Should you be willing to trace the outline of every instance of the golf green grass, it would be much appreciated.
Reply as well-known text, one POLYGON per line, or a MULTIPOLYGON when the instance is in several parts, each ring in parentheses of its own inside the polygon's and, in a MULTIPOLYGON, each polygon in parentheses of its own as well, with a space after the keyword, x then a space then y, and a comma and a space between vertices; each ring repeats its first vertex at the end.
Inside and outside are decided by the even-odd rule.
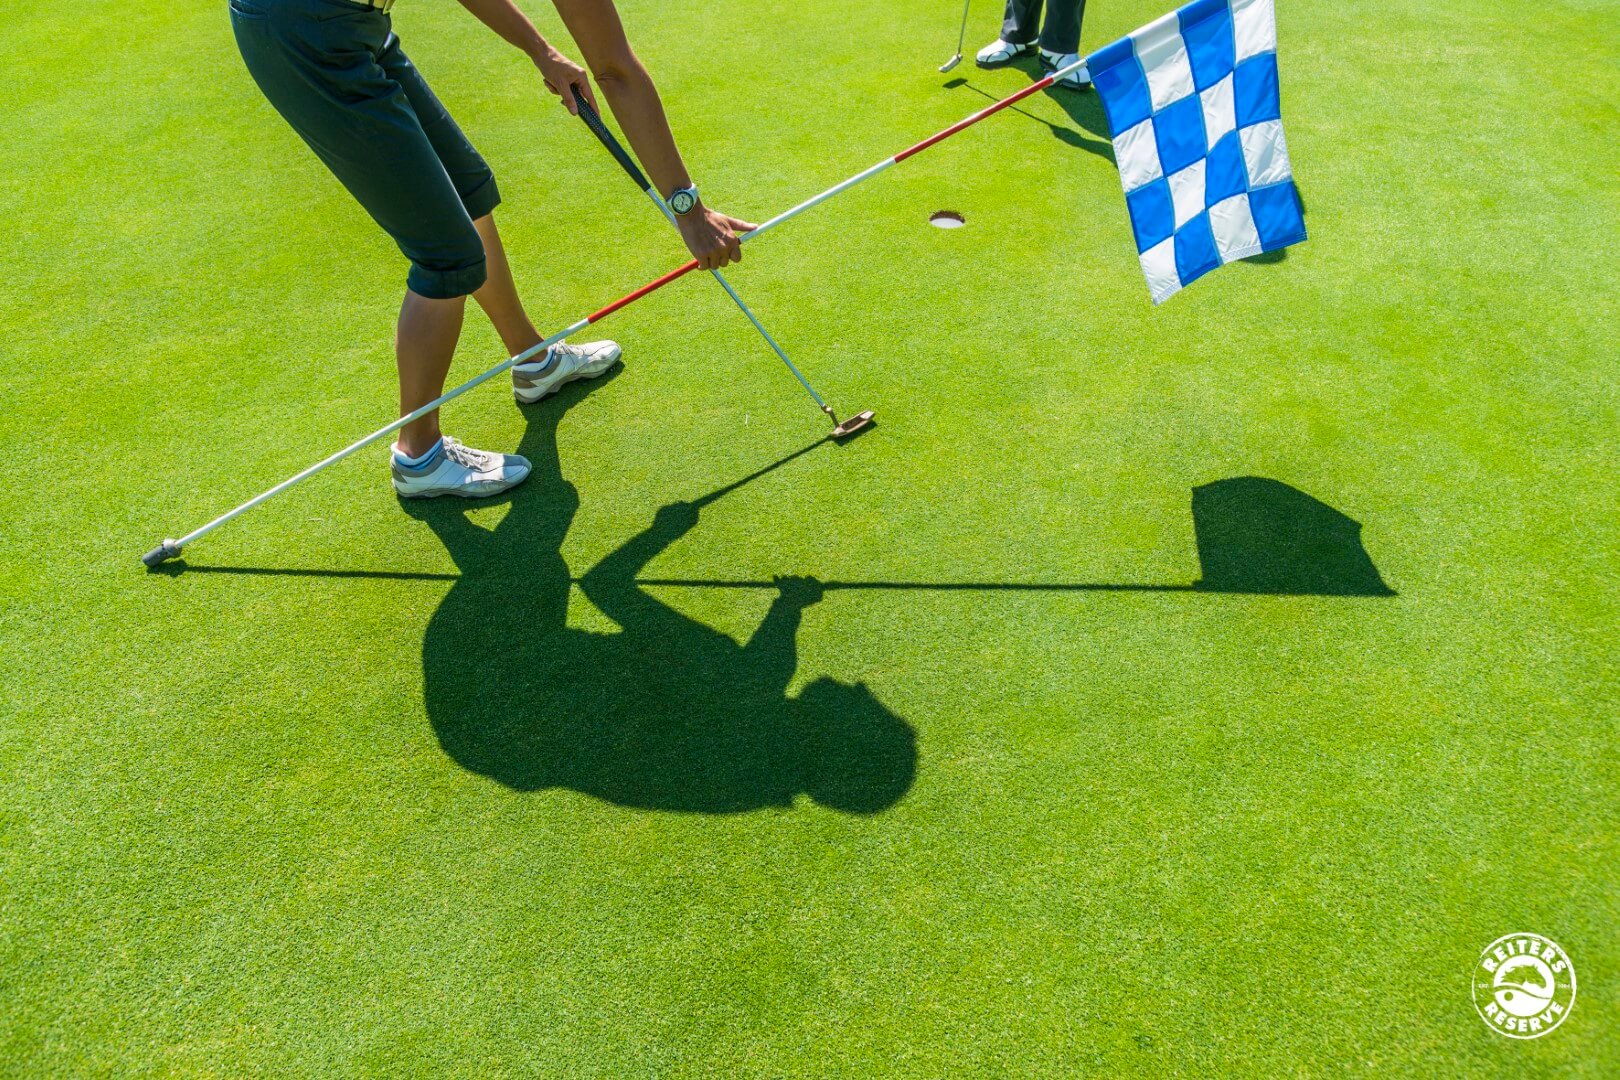
MULTIPOLYGON (((8 1075, 921 1076, 1615 1075, 1620 1066, 1620 509, 1618 12, 1611 0, 1280 5, 1283 112, 1311 241, 1210 275, 1157 310, 1147 300, 1096 96, 1042 93, 750 245, 731 280, 839 410, 877 409, 879 426, 845 446, 817 445, 826 423, 712 282, 691 276, 602 323, 627 356, 617 376, 521 410, 498 382, 454 404, 446 428, 472 445, 530 453, 537 474, 506 501, 400 508, 376 447, 197 543, 178 572, 147 575, 137 558, 391 418, 391 330, 403 259, 257 94, 234 51, 224 2, 81 6, 14 0, 1 20, 0 335, 6 402, 0 413, 0 1072, 8 1075), (1487 943, 1515 930, 1547 934, 1570 952, 1580 981, 1573 1013, 1551 1036, 1520 1043, 1487 1031, 1472 1006, 1469 973, 1487 943), (759 582, 762 587, 637 586, 636 579, 759 582), (691 515, 684 504, 782 462, 691 515), (966 216, 958 231, 926 226, 940 208, 966 216)), ((960 9, 941 3, 620 3, 708 201, 761 220, 1029 82, 1027 70, 978 71, 970 52, 996 33, 995 5, 974 4, 966 64, 942 77, 960 9)), ((678 239, 521 59, 453 3, 401 0, 395 28, 501 179, 501 225, 536 322, 555 330, 682 261, 678 239)), ((1084 40, 1093 49, 1165 12, 1171 0, 1094 3, 1084 40)), ((495 334, 471 311, 453 381, 501 358, 495 334)), ((549 7, 525 0, 545 32, 573 52, 549 7)))

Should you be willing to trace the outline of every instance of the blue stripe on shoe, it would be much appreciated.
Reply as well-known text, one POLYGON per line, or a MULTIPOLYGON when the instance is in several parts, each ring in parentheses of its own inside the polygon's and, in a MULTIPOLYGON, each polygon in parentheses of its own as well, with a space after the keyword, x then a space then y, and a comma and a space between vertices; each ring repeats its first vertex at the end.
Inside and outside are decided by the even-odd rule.
POLYGON ((524 377, 533 378, 551 372, 560 356, 557 347, 553 346, 539 359, 530 361, 514 366, 515 371, 521 369, 524 377))
POLYGON ((416 458, 406 457, 397 450, 393 451, 393 457, 396 463, 405 468, 415 470, 420 469, 432 463, 443 450, 443 438, 441 437, 427 452, 416 458))

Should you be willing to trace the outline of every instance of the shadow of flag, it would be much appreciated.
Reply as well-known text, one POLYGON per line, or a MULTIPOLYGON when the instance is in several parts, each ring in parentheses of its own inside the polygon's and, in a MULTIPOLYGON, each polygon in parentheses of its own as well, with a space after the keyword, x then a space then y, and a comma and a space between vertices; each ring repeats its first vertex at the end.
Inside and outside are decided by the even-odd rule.
POLYGON ((1284 595, 1393 596, 1361 542, 1361 524, 1332 507, 1282 482, 1259 477, 1236 477, 1195 488, 1191 505, 1202 576, 1193 589, 1209 592, 1284 595))

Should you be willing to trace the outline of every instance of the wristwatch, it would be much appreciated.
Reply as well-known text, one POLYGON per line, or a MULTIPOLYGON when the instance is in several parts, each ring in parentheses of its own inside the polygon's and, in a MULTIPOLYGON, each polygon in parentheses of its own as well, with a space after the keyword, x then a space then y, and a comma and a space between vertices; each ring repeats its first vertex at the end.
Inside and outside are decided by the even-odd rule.
POLYGON ((678 216, 685 216, 696 206, 699 198, 698 189, 694 184, 683 188, 676 189, 670 196, 667 202, 672 212, 678 216))

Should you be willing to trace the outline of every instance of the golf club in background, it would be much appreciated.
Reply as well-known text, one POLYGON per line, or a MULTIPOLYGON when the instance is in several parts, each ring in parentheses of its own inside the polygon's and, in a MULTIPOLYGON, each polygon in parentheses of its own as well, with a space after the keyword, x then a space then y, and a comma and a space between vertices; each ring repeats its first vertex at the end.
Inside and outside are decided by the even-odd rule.
MULTIPOLYGON (((868 426, 875 417, 871 410, 859 413, 841 422, 834 411, 816 391, 721 273, 717 270, 710 270, 714 278, 833 423, 832 435, 835 439, 848 436, 868 426)), ((653 202, 672 225, 676 225, 675 215, 626 149, 621 145, 576 86, 571 88, 579 116, 631 179, 653 202)))
POLYGON ((962 59, 962 50, 965 39, 965 28, 972 0, 964 0, 964 6, 959 34, 959 39, 956 52, 952 58, 938 68, 939 73, 947 73, 960 63, 962 59))
MULTIPOLYGON (((694 258, 556 332, 529 349, 498 364, 488 370, 283 481, 179 539, 167 539, 140 558, 150 570, 180 555, 183 548, 264 502, 364 448, 388 436, 408 424, 604 318, 697 269, 698 262, 694 258)), ((1021 90, 990 105, 923 140, 855 174, 770 219, 738 239, 741 243, 752 241, 785 222, 1008 107, 1053 85, 1058 79, 1084 66, 1091 57, 1081 57, 1071 64, 1050 73, 1021 90)))

